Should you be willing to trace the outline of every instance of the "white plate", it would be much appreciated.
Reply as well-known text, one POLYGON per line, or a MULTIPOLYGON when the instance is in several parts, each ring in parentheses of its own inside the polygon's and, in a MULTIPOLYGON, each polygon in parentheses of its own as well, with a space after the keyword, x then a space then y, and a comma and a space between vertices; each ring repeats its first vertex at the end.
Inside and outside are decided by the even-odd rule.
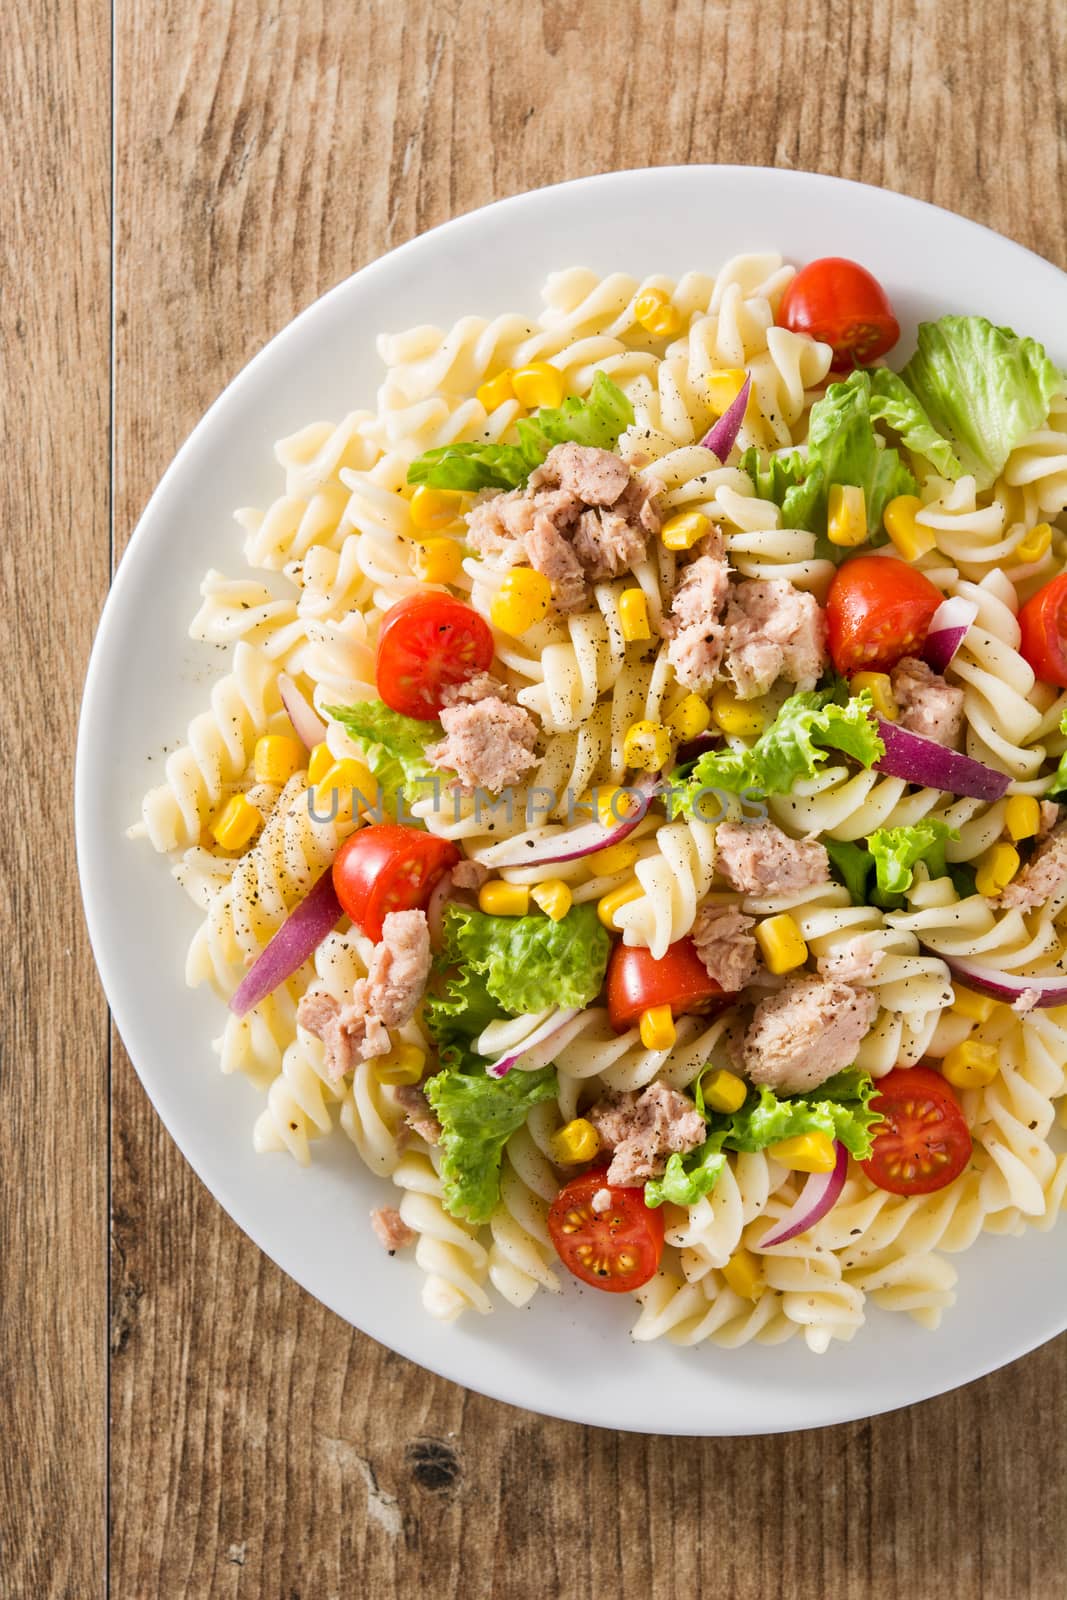
POLYGON ((235 506, 266 503, 279 491, 272 442, 312 420, 335 418, 371 400, 381 376, 373 344, 376 332, 511 310, 537 315, 541 282, 551 270, 573 264, 637 274, 713 269, 739 250, 776 249, 799 262, 829 253, 858 257, 886 284, 902 324, 906 352, 918 318, 975 311, 1041 339, 1061 364, 1067 363, 1067 281, 1052 265, 971 222, 895 194, 816 175, 748 168, 687 167, 589 178, 505 201, 436 229, 361 271, 310 307, 248 365, 205 416, 171 465, 140 521, 110 594, 90 664, 79 736, 76 793, 78 857, 93 947, 117 1023, 147 1091, 186 1158, 241 1228, 289 1274, 346 1320, 418 1363, 488 1395, 563 1418, 649 1432, 714 1435, 783 1431, 867 1416, 946 1391, 1014 1359, 1067 1327, 1067 1275, 1062 1270, 1063 1234, 1032 1233, 1021 1239, 985 1239, 959 1258, 959 1300, 936 1335, 875 1309, 853 1342, 816 1357, 798 1339, 780 1348, 680 1348, 631 1342, 632 1302, 569 1286, 562 1300, 542 1293, 522 1312, 501 1304, 492 1316, 441 1326, 424 1317, 415 1265, 386 1257, 369 1230, 366 1213, 388 1193, 340 1136, 316 1146, 311 1170, 299 1169, 287 1155, 255 1156, 250 1131, 262 1099, 246 1080, 221 1076, 208 1041, 220 1031, 220 1002, 183 984, 183 956, 198 916, 149 847, 123 838, 146 785, 158 781, 159 753, 203 706, 221 658, 185 637, 204 569, 242 570, 235 506))

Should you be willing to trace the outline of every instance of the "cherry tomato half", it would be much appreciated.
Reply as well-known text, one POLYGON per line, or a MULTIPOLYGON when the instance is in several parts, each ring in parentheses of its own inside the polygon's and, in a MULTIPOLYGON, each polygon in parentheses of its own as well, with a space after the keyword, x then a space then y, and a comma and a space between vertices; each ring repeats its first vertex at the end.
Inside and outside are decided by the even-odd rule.
POLYGON ((1039 679, 1051 684, 1067 687, 1067 573, 1063 573, 1039 590, 1021 609, 1018 619, 1021 632, 1021 652, 1039 679))
POLYGON ((629 947, 619 942, 612 951, 607 972, 607 999, 610 1022, 617 1032, 625 1031, 637 1023, 643 1011, 651 1007, 669 1005, 676 1016, 687 1011, 717 1009, 711 1002, 729 1003, 731 998, 708 973, 689 937, 670 945, 664 957, 656 959, 647 948, 629 947))
POLYGON ((344 911, 371 940, 380 940, 385 916, 391 912, 426 908, 434 887, 445 872, 459 861, 460 853, 454 844, 424 832, 394 823, 382 823, 358 830, 341 847, 334 860, 332 874, 334 887, 344 911))
POLYGON ((783 294, 777 317, 778 324, 833 346, 832 367, 842 371, 884 355, 898 341, 900 328, 883 288, 868 270, 847 258, 831 257, 812 261, 795 275, 783 294))
POLYGON ((607 1185, 603 1166, 572 1179, 560 1190, 548 1213, 548 1228, 558 1255, 569 1271, 585 1283, 608 1292, 621 1293, 637 1289, 653 1277, 659 1265, 664 1247, 664 1222, 661 1209, 651 1210, 644 1205, 642 1187, 628 1188, 607 1185), (594 1194, 607 1187, 612 1203, 606 1211, 594 1212, 591 1204, 594 1194))
POLYGON ((901 560, 879 556, 858 556, 838 568, 830 587, 826 608, 829 648, 836 671, 847 676, 860 670, 887 671, 905 656, 921 652, 932 617, 942 602, 942 595, 925 575, 901 560))
POLYGON ((413 594, 390 608, 382 620, 376 662, 376 681, 380 696, 393 711, 424 720, 433 720, 443 708, 442 691, 490 668, 495 648, 489 625, 469 606, 439 591, 413 594))
POLYGON ((966 1168, 971 1155, 971 1138, 964 1116, 950 1086, 939 1073, 925 1066, 895 1069, 880 1080, 870 1107, 882 1113, 886 1121, 876 1126, 871 1156, 861 1165, 875 1186, 892 1193, 904 1195, 928 1194, 947 1186, 966 1168))

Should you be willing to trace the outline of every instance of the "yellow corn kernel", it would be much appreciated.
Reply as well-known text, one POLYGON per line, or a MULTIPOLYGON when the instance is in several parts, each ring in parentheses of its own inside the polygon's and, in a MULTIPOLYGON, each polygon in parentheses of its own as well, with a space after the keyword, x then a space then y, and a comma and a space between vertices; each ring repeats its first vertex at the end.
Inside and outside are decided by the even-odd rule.
POLYGON ((664 290, 655 287, 644 290, 638 297, 634 306, 634 315, 640 326, 657 338, 671 338, 680 331, 684 320, 664 290))
POLYGON ((565 917, 571 908, 573 899, 570 887, 562 879, 549 879, 531 888, 530 898, 553 922, 559 922, 565 917))
POLYGON ((587 1119, 579 1117, 574 1119, 558 1130, 551 1138, 550 1145, 553 1159, 557 1165, 568 1165, 592 1161, 600 1150, 600 1138, 596 1129, 587 1119))
POLYGON ((347 758, 335 762, 321 778, 316 786, 314 808, 320 815, 325 813, 333 806, 332 795, 337 790, 339 808, 350 798, 355 809, 361 800, 372 806, 377 792, 377 782, 362 761, 347 758))
POLYGON ((652 1051, 662 1051, 671 1049, 676 1041, 677 1034, 670 1005, 659 1005, 643 1010, 639 1020, 639 1031, 642 1044, 645 1049, 652 1051))
POLYGON ((260 813, 243 794, 234 794, 222 809, 212 826, 212 832, 216 841, 222 848, 232 850, 241 849, 247 844, 262 825, 263 819, 260 813))
POLYGON ((747 1097, 747 1086, 742 1078, 727 1069, 718 1069, 703 1079, 701 1086, 705 1106, 714 1111, 731 1114, 739 1110, 747 1097))
POLYGON ((624 884, 601 897, 597 904, 597 913, 602 925, 612 932, 619 932, 619 927, 615 920, 617 912, 625 905, 641 897, 645 891, 635 876, 628 880, 624 884))
POLYGON ((595 806, 597 818, 602 826, 609 829, 615 828, 640 806, 641 802, 633 792, 623 788, 601 788, 596 791, 595 806))
POLYGON ((897 551, 905 560, 915 562, 935 547, 936 540, 934 531, 917 523, 916 518, 923 509, 923 504, 919 497, 912 495, 902 495, 894 498, 887 504, 883 513, 884 527, 897 551))
POLYGON ((699 512, 686 512, 674 514, 663 523, 660 530, 660 537, 664 547, 672 551, 681 552, 689 550, 708 534, 711 528, 710 518, 699 512))
POLYGON ((545 618, 552 598, 552 590, 550 580, 539 572, 528 568, 513 568, 505 577, 491 602, 490 613, 492 623, 502 631, 514 636, 522 634, 545 618))
POLYGON ((462 546, 454 539, 440 536, 430 538, 416 546, 414 554, 414 575, 423 582, 434 584, 451 584, 456 581, 461 571, 463 556, 462 546))
POLYGON ((512 380, 514 375, 511 369, 505 369, 493 378, 480 385, 476 391, 477 398, 488 414, 507 401, 515 399, 516 395, 512 380))
POLYGON ((808 947, 794 918, 789 913, 780 913, 756 924, 755 935, 768 969, 772 974, 781 975, 805 965, 808 954, 808 947))
POLYGON ((827 514, 827 536, 832 543, 840 547, 855 547, 866 543, 868 535, 865 494, 862 487, 834 483, 829 488, 827 514))
POLYGON ((512 884, 499 879, 483 884, 478 893, 478 903, 482 912, 492 915, 515 917, 525 916, 529 912, 530 890, 526 885, 512 884))
POLYGON ((1052 529, 1048 523, 1039 523, 1029 531, 1016 547, 1013 553, 1019 561, 1029 563, 1038 561, 1048 552, 1051 543, 1052 529))
POLYGON ((308 783, 315 786, 334 764, 335 758, 327 743, 323 742, 313 747, 310 753, 307 770, 308 783))
POLYGON ((981 859, 976 872, 976 887, 979 893, 990 898, 996 898, 1012 880, 1020 867, 1020 855, 1013 845, 998 842, 981 859))
POLYGON ((639 850, 636 844, 624 841, 596 852, 587 858, 587 863, 594 877, 605 877, 614 876, 633 867, 639 856, 639 850))
POLYGON ((421 1081, 426 1063, 425 1053, 418 1047, 402 1041, 393 1047, 388 1054, 375 1060, 373 1068, 375 1074, 381 1083, 395 1086, 415 1084, 421 1081))
POLYGON ((652 635, 648 612, 647 600, 642 588, 631 588, 623 591, 619 600, 619 614, 621 630, 625 641, 632 642, 651 639, 652 635))
POLYGON ((511 373, 511 383, 515 395, 522 405, 529 409, 539 407, 558 407, 563 399, 565 388, 565 381, 562 373, 547 362, 536 362, 511 373))
POLYGON ((1012 840, 1018 842, 1035 836, 1040 831, 1041 819, 1039 802, 1031 795, 1017 795, 1011 797, 1007 802, 1005 810, 1005 828, 1012 840))
POLYGON ((992 997, 975 992, 957 983, 954 987, 954 1002, 951 1010, 965 1018, 980 1024, 988 1022, 998 1004, 992 997))
POLYGON ((283 735, 266 735, 257 740, 253 756, 254 772, 257 782, 282 786, 303 766, 304 748, 299 741, 283 735))
POLYGON ((836 1164, 836 1153, 833 1140, 824 1132, 813 1132, 792 1137, 769 1146, 768 1153, 771 1157, 792 1170, 807 1172, 831 1172, 836 1164))
POLYGON ((942 1063, 942 1075, 954 1086, 961 1089, 975 1088, 987 1085, 996 1077, 999 1069, 998 1055, 995 1047, 976 1040, 967 1040, 947 1051, 942 1063))
POLYGON ((767 725, 768 719, 765 704, 760 700, 746 701, 739 700, 734 693, 724 687, 716 690, 712 698, 711 708, 714 719, 723 732, 733 735, 748 736, 758 736, 767 725))
POLYGON ((880 672, 863 671, 853 675, 849 682, 850 692, 855 696, 866 690, 870 691, 874 706, 879 716, 888 721, 897 721, 899 717, 899 708, 894 693, 890 676, 880 672))
POLYGON ((754 1301, 758 1300, 763 1292, 764 1287, 757 1259, 746 1249, 740 1246, 721 1269, 722 1275, 730 1289, 741 1298, 754 1301))
POLYGON ((667 718, 667 725, 678 738, 684 740, 697 738, 707 730, 711 722, 711 713, 705 701, 698 694, 692 693, 684 698, 667 718))
POLYGON ((457 521, 465 499, 460 491, 434 489, 426 485, 420 485, 414 491, 409 506, 411 521, 419 532, 437 532, 457 521))
POLYGON ((747 374, 744 369, 726 369, 708 374, 707 380, 709 399, 712 410, 720 415, 724 413, 739 394, 744 384, 747 374))
POLYGON ((652 773, 658 772, 669 762, 672 743, 669 731, 660 723, 648 720, 641 720, 634 723, 628 728, 624 737, 624 761, 627 766, 652 773))

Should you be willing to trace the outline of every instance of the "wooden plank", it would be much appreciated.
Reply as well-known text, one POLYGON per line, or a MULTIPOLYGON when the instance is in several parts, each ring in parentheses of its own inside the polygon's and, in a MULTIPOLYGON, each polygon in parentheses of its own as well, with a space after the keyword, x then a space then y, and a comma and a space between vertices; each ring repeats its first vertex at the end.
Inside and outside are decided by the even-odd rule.
POLYGON ((7 916, 4 944, 4 1054, 0 1077, 4 1204, 0 1211, 0 1412, 5 1422, 0 1494, 0 1595, 77 1597, 102 1593, 104 1561, 107 1061, 107 1021, 80 909, 67 792, 85 663, 108 576, 109 289, 110 173, 109 18, 105 4, 30 0, 6 15, 0 66, 0 239, 0 370, 3 374, 4 470, 0 480, 5 656, 0 712, 7 820, 0 839, 0 872, 7 916))
MULTIPOLYGON (((1067 1564, 1067 1340, 957 1394, 889 1418, 780 1439, 675 1442, 576 1428, 509 1409, 432 1378, 344 1326, 281 1276, 232 1226, 172 1149, 117 1044, 113 1098, 116 1322, 112 1406, 113 1585, 119 1595, 287 1596, 464 1594, 478 1597, 729 1594, 741 1600, 815 1592, 842 1595, 1061 1596, 1067 1564)), ((614 167, 711 160, 785 165, 839 173, 933 199, 997 227, 1065 265, 1063 8, 1047 0, 1014 29, 991 0, 944 4, 787 0, 516 6, 363 3, 344 8, 285 0, 209 6, 179 0, 117 0, 117 527, 121 544, 174 449, 218 390, 293 312, 367 260, 445 217, 528 187, 614 167)))

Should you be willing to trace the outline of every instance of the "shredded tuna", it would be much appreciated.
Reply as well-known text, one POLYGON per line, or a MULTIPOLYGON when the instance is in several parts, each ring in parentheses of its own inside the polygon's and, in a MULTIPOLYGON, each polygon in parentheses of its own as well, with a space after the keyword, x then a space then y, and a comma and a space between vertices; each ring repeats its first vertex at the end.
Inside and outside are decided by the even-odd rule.
POLYGON ((824 977, 852 984, 867 984, 875 981, 886 952, 876 945, 871 935, 861 934, 852 939, 843 949, 833 956, 818 958, 816 963, 819 974, 824 977))
POLYGON ((747 1031, 742 1051, 743 1069, 753 1083, 787 1093, 798 1093, 813 1089, 854 1062, 859 1044, 872 1025, 879 1006, 873 993, 834 979, 809 976, 789 981, 780 992, 759 1002, 747 1031))
POLYGON ((891 684, 899 710, 899 727, 950 748, 957 747, 963 730, 964 708, 964 691, 950 684, 919 658, 903 657, 891 671, 891 684))
POLYGON ((550 518, 539 514, 524 541, 526 553, 531 565, 552 583, 554 606, 564 615, 585 608, 588 593, 584 571, 573 546, 550 518))
POLYGON ((441 694, 442 704, 447 707, 465 703, 474 703, 487 698, 496 698, 510 703, 513 699, 513 692, 509 686, 502 683, 489 673, 482 672, 476 674, 460 683, 446 685, 441 694))
POLYGON ((1038 842, 1043 842, 1055 829, 1059 820, 1061 808, 1056 802, 1043 799, 1040 803, 1039 810, 1040 815, 1039 830, 1037 836, 1038 842))
POLYGON ((1011 1009, 1017 1013, 1025 1015, 1037 1006, 1041 997, 1039 992, 1035 987, 1024 988, 1012 1004, 1011 1009))
POLYGON ((297 1009, 297 1023, 324 1042, 326 1073, 336 1082, 353 1070, 357 1062, 387 1054, 391 1047, 388 1029, 399 1027, 409 1021, 425 989, 431 961, 429 930, 424 911, 391 912, 384 920, 382 940, 374 947, 366 977, 355 981, 349 1003, 343 1006, 323 991, 303 995, 297 1009))
POLYGON ((586 575, 594 581, 622 574, 639 562, 645 554, 647 533, 614 510, 587 510, 581 515, 574 541, 574 551, 586 575))
POLYGON ((818 841, 795 841, 772 822, 743 823, 724 823, 719 825, 716 836, 718 870, 738 892, 749 895, 771 895, 796 892, 829 881, 829 859, 825 849, 818 841))
POLYGON ((468 858, 463 858, 451 870, 451 882, 455 888, 478 891, 490 877, 489 869, 478 862, 468 858))
POLYGON ((755 975, 758 967, 757 946, 751 931, 755 921, 735 907, 708 904, 699 909, 691 933, 696 951, 709 974, 726 993, 734 993, 745 987, 755 975))
POLYGON ((431 1146, 439 1143, 441 1135, 441 1125, 423 1090, 418 1085, 399 1085, 393 1091, 395 1103, 405 1112, 405 1125, 431 1146))
POLYGON ((416 1239, 417 1235, 403 1220, 399 1211, 393 1207, 381 1207, 371 1212, 371 1224, 376 1237, 390 1255, 410 1244, 416 1239))
POLYGON ((592 1210, 597 1214, 602 1214, 611 1208, 612 1198, 609 1188, 600 1188, 594 1194, 590 1202, 592 1210))
POLYGON ((668 657, 680 682, 689 689, 708 690, 716 680, 724 646, 724 630, 720 617, 729 592, 729 569, 724 556, 721 536, 717 532, 702 543, 700 554, 685 568, 673 594, 669 615, 664 619, 662 631, 668 642, 668 657))
POLYGON ((1057 827, 1035 851, 1026 867, 1004 890, 1001 898, 1005 905, 1024 911, 1028 911, 1044 904, 1067 883, 1067 823, 1057 827))
POLYGON ((526 771, 537 765, 538 757, 533 753, 537 735, 536 725, 527 710, 492 696, 473 704, 460 704, 445 708, 439 716, 447 738, 427 751, 428 758, 438 766, 456 772, 461 784, 471 789, 480 788, 496 793, 519 782, 526 771))
POLYGON ((529 488, 535 491, 544 486, 558 488, 589 506, 613 506, 630 484, 630 469, 618 455, 609 451, 568 442, 554 446, 541 466, 530 477, 529 488))
POLYGON ((704 1121, 690 1101, 673 1089, 660 1083, 654 1083, 639 1094, 629 1091, 609 1093, 585 1114, 599 1134, 604 1148, 612 1151, 612 1160, 606 1175, 607 1185, 632 1187, 664 1172, 669 1154, 690 1151, 703 1142, 707 1132, 704 1121))
POLYGON ((725 618, 724 667, 740 698, 749 699, 765 694, 780 677, 787 677, 801 690, 812 690, 827 665, 825 615, 813 596, 783 579, 745 580, 733 584, 725 618))

